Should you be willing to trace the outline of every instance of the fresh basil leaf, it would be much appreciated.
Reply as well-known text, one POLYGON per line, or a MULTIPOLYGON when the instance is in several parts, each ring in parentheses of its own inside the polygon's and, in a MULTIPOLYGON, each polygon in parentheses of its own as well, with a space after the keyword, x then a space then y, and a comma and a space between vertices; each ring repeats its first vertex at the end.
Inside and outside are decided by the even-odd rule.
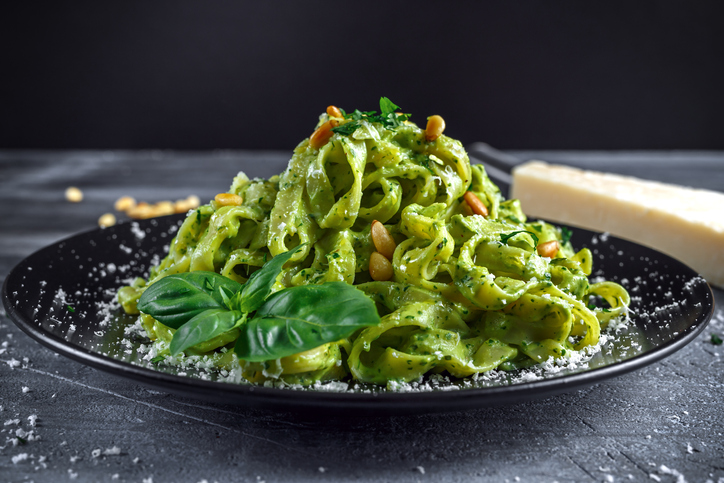
POLYGON ((381 97, 379 102, 380 106, 380 110, 383 117, 386 117, 390 114, 394 114, 395 110, 400 109, 400 107, 393 103, 389 98, 385 97, 381 97))
POLYGON ((363 112, 356 109, 351 113, 344 115, 345 119, 352 119, 356 121, 363 120, 361 119, 373 117, 376 115, 376 111, 365 111, 363 112))
POLYGON ((189 348, 212 339, 215 337, 233 329, 244 322, 247 316, 238 311, 228 310, 224 308, 213 308, 205 311, 197 315, 181 326, 175 333, 171 341, 169 348, 171 355, 176 355, 189 348))
POLYGON ((514 236, 521 233, 527 233, 533 238, 534 242, 534 249, 538 245, 539 239, 534 233, 526 230, 515 231, 508 234, 500 233, 501 242, 508 245, 509 240, 514 236))
POLYGON ((285 263, 299 250, 305 245, 303 244, 295 248, 272 258, 272 260, 264 264, 262 268, 253 273, 243 286, 241 293, 241 300, 239 309, 244 312, 252 312, 259 308, 271 292, 273 286, 285 263))
POLYGON ((232 298, 234 297, 235 293, 231 292, 223 286, 219 286, 219 293, 222 299, 223 303, 226 308, 230 310, 234 310, 235 308, 234 306, 235 302, 232 298))
POLYGON ((350 135, 354 133, 360 126, 359 122, 353 121, 338 126, 331 129, 333 133, 337 133, 343 135, 350 135))
POLYGON ((241 333, 236 345, 235 350, 239 358, 248 361, 262 361, 276 359, 312 349, 321 345, 348 337, 361 328, 379 324, 380 320, 375 304, 364 293, 352 286, 343 282, 331 282, 318 285, 306 285, 289 288, 273 294, 257 311, 255 317, 241 327, 241 333))
POLYGON ((153 317, 161 323, 169 327, 176 329, 197 315, 209 309, 220 308, 226 309, 223 296, 221 291, 235 293, 241 289, 241 284, 214 272, 196 271, 179 274, 170 275, 159 280, 148 287, 141 296, 137 305, 139 310, 153 317))

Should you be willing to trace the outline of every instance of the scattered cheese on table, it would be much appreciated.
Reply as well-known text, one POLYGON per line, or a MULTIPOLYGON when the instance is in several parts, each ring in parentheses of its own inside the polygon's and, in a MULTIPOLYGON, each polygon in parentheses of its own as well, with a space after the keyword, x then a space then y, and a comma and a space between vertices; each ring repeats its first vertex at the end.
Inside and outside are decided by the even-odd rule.
POLYGON ((588 171, 535 161, 517 166, 513 171, 511 198, 518 198, 526 215, 612 234, 653 248, 680 260, 697 271, 711 284, 724 287, 724 193, 667 184, 618 175, 588 171))

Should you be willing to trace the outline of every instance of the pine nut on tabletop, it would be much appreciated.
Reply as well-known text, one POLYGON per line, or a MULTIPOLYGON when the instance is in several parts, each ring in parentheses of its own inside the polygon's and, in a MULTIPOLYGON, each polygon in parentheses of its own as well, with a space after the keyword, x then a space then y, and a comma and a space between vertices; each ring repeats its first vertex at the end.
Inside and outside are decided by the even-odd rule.
POLYGON ((177 200, 174 204, 174 209, 175 213, 184 213, 196 208, 200 205, 200 199, 195 195, 191 195, 185 199, 177 200))
POLYGON ((396 242, 387 229, 381 222, 374 220, 371 226, 371 237, 374 245, 377 251, 389 260, 392 259, 396 246, 396 242))
POLYGON ((153 206, 145 202, 140 202, 135 206, 126 211, 126 214, 130 217, 134 219, 146 219, 151 218, 155 216, 153 206))
POLYGON ((121 212, 126 212, 136 206, 136 201, 133 197, 127 196, 120 197, 115 203, 114 206, 114 210, 121 212))
POLYGON ((114 226, 116 223, 116 217, 111 213, 105 213, 99 218, 98 223, 99 226, 104 228, 114 226))
POLYGON ((83 200, 83 194, 81 190, 76 187, 71 186, 67 188, 65 192, 65 196, 66 200, 70 202, 77 203, 83 200))
POLYGON ((394 272, 391 262, 383 255, 376 251, 371 254, 369 265, 369 271, 373 280, 378 281, 387 281, 391 279, 394 272))
POLYGON ((441 116, 437 115, 429 116, 425 132, 425 138, 429 141, 433 141, 437 139, 443 132, 445 128, 445 121, 441 116))
POLYGON ((557 240, 552 240, 547 242, 539 244, 537 247, 537 253, 543 257, 552 258, 556 255, 559 250, 559 244, 557 240))
POLYGON ((154 216, 161 216, 173 214, 175 211, 173 202, 169 201, 161 201, 156 203, 154 207, 154 216))
POLYGON ((471 191, 465 191, 464 198, 465 202, 469 205, 473 212, 475 214, 487 217, 489 213, 487 208, 476 194, 471 191))

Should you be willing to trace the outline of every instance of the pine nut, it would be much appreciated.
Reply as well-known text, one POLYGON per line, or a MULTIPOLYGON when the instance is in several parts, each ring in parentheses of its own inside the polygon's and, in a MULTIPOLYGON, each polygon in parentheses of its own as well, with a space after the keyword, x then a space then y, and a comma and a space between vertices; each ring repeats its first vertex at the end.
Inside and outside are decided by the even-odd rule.
POLYGON ((82 191, 76 187, 71 186, 66 189, 65 193, 65 197, 67 201, 75 203, 82 201, 83 197, 82 191))
POLYGON ((199 206, 200 202, 199 197, 192 195, 183 200, 177 200, 174 204, 174 213, 184 213, 196 208, 199 206))
POLYGON ((343 115, 339 108, 333 105, 329 105, 326 110, 327 114, 330 118, 343 118, 343 115))
POLYGON ((154 215, 154 211, 152 206, 145 202, 141 202, 134 207, 128 210, 126 213, 129 217, 136 219, 144 219, 151 218, 156 215, 154 215))
POLYGON ((111 213, 106 213, 99 218, 98 221, 99 226, 104 228, 112 226, 116 224, 116 217, 111 213))
POLYGON ((174 208, 174 204, 170 201, 163 201, 156 203, 154 207, 153 206, 154 212, 154 216, 160 216, 173 214, 175 212, 174 208))
POLYGON ((543 257, 552 258, 556 255, 559 250, 559 244, 557 240, 552 240, 547 242, 539 244, 537 247, 537 253, 543 257))
POLYGON ((369 271, 373 280, 378 281, 387 281, 391 279, 393 275, 393 268, 391 262, 383 255, 378 252, 373 252, 371 255, 369 265, 369 271))
POLYGON ((460 204, 460 206, 463 216, 470 216, 474 215, 474 214, 470 206, 467 202, 464 202, 460 204))
POLYGON ((129 196, 123 196, 116 201, 114 205, 114 210, 121 212, 125 212, 131 209, 136 206, 136 200, 129 196))
POLYGON ((396 242, 387 229, 381 222, 374 220, 371 226, 371 237, 376 250, 382 255, 389 260, 393 259, 393 255, 396 248, 396 242))
POLYGON ((187 202, 191 208, 191 209, 196 208, 200 205, 200 200, 198 196, 194 195, 189 195, 186 199, 187 202))
POLYGON ((471 191, 467 191, 464 195, 464 199, 469 206, 472 210, 474 214, 480 215, 486 217, 489 215, 487 208, 479 198, 471 191))
POLYGON ((191 208, 189 208, 186 200, 177 200, 173 205, 174 209, 174 213, 181 214, 179 213, 184 213, 188 212, 191 208))
POLYGON ((314 149, 318 149, 325 145, 329 140, 334 133, 330 130, 339 125, 339 121, 335 119, 330 119, 317 128, 312 134, 309 141, 310 146, 314 149))
POLYGON ((235 194, 229 193, 220 193, 215 196, 215 201, 218 205, 223 206, 238 206, 243 203, 243 199, 239 196, 235 194))
POLYGON ((433 141, 437 139, 443 132, 445 128, 445 121, 441 116, 437 115, 429 116, 425 132, 425 138, 429 141, 433 141))

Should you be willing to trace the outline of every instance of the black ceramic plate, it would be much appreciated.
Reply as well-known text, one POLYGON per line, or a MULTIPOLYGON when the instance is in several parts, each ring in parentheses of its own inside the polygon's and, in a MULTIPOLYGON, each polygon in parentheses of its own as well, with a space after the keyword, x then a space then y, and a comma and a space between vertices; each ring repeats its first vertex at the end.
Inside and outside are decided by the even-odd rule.
POLYGON ((663 254, 627 241, 575 228, 572 241, 576 247, 588 246, 594 253, 595 276, 604 276, 625 286, 632 295, 632 324, 586 364, 542 377, 519 377, 514 373, 494 378, 457 381, 427 381, 422 391, 405 392, 366 387, 340 392, 326 387, 311 389, 263 387, 217 381, 215 375, 204 375, 145 362, 136 350, 143 340, 123 344, 124 330, 135 319, 108 307, 118 288, 129 278, 145 275, 151 264, 164 256, 166 248, 182 219, 179 215, 134 223, 126 223, 77 235, 40 250, 24 260, 8 275, 3 288, 3 300, 7 313, 23 331, 52 350, 91 366, 163 390, 215 402, 292 409, 352 409, 363 412, 400 412, 445 411, 516 402, 553 395, 635 370, 671 354, 691 341, 703 330, 713 313, 713 295, 707 283, 687 266, 663 254))

